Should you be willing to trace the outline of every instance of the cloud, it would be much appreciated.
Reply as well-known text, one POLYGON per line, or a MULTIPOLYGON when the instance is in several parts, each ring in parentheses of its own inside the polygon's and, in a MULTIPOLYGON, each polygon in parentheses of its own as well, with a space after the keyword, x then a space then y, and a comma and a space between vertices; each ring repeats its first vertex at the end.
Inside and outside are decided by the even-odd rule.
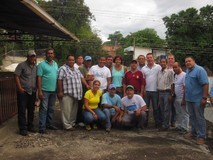
POLYGON ((180 0, 176 1, 166 0, 151 0, 147 1, 143 0, 131 0, 133 1, 125 0, 85 0, 85 4, 89 7, 91 12, 95 15, 96 21, 92 21, 92 25, 95 29, 101 31, 97 34, 99 34, 103 41, 107 41, 108 35, 114 33, 115 31, 119 31, 125 36, 131 32, 135 32, 147 28, 154 28, 157 32, 160 37, 164 39, 166 29, 163 23, 162 18, 166 16, 169 16, 174 13, 178 13, 179 11, 184 10, 188 8, 193 7, 198 9, 208 4, 212 4, 212 0, 180 0))

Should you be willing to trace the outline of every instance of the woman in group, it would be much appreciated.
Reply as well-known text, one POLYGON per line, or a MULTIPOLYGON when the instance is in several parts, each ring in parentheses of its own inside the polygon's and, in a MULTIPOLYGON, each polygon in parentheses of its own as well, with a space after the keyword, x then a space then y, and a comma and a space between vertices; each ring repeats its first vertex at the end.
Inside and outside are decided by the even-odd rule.
POLYGON ((88 90, 85 94, 84 99, 83 116, 83 119, 86 126, 86 130, 90 130, 92 129, 91 127, 92 125, 93 129, 97 129, 97 123, 101 124, 105 122, 106 118, 105 114, 103 112, 99 107, 100 98, 102 94, 103 93, 99 90, 100 86, 100 81, 96 80, 94 82, 93 80, 93 85, 92 89, 88 90))
POLYGON ((111 69, 112 77, 112 84, 115 84, 116 86, 116 92, 122 99, 123 95, 122 80, 124 76, 126 71, 127 71, 127 67, 126 67, 122 65, 122 61, 123 61, 121 56, 115 56, 113 60, 114 64, 111 69))

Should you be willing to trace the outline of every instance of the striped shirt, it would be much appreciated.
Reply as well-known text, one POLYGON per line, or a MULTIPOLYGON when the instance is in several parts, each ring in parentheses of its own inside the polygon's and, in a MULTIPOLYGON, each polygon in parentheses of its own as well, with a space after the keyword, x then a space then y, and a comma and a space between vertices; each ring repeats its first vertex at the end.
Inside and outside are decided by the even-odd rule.
POLYGON ((173 71, 172 71, 168 69, 164 69, 163 72, 161 69, 158 73, 157 80, 157 89, 160 90, 171 90, 171 86, 174 82, 174 76, 173 71))
POLYGON ((74 67, 72 69, 67 65, 65 64, 59 68, 59 72, 58 77, 59 80, 62 80, 63 86, 63 93, 68 95, 79 100, 82 99, 82 87, 81 78, 83 78, 83 76, 79 70, 80 69, 78 69, 74 67))

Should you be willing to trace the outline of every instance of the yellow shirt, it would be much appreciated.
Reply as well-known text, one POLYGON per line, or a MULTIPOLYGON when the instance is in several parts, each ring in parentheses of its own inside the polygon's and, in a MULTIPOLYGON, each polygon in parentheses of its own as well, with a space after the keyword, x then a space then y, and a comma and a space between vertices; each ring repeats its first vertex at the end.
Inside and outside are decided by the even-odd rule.
MULTIPOLYGON (((102 94, 102 93, 99 89, 95 95, 93 94, 92 90, 89 90, 85 93, 84 98, 88 100, 88 104, 91 109, 95 109, 98 108, 98 103, 100 102, 100 98, 102 94)), ((85 109, 85 107, 82 108, 85 109)))

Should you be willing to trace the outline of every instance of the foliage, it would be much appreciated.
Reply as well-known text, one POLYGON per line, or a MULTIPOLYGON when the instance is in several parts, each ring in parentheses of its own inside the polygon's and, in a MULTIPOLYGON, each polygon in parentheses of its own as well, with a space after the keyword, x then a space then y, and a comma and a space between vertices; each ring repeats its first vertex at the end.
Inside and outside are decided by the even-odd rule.
POLYGON ((181 11, 177 14, 172 14, 171 16, 167 16, 163 18, 165 24, 167 29, 166 34, 166 38, 168 45, 169 48, 171 48, 173 53, 178 57, 179 57, 178 61, 183 61, 184 56, 187 54, 192 54, 196 57, 197 63, 203 66, 205 65, 213 69, 213 64, 208 62, 213 60, 213 54, 212 56, 213 50, 213 6, 207 5, 199 10, 199 11, 194 8, 190 8, 184 11, 181 11))

